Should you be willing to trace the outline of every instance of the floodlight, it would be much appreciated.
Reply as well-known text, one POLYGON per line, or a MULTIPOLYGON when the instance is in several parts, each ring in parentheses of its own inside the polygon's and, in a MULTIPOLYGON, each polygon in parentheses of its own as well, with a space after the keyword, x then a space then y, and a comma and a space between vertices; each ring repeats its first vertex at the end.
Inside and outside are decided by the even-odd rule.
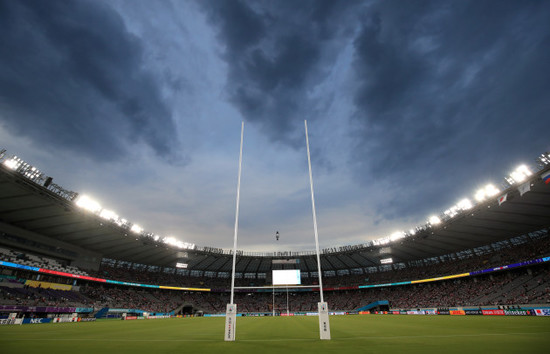
POLYGON ((76 205, 82 208, 95 213, 99 212, 101 209, 101 207, 99 203, 93 200, 89 197, 85 195, 81 195, 76 201, 76 205))
POLYGON ((456 206, 454 206, 444 212, 444 214, 451 218, 457 215, 458 213, 458 207, 456 206))
POLYGON ((128 220, 127 220, 123 218, 118 218, 118 215, 117 218, 113 220, 118 226, 122 226, 128 223, 128 220))
POLYGON ((412 229, 410 229, 409 232, 410 235, 415 235, 416 234, 416 230, 412 229))
POLYGON ((390 239, 389 237, 385 237, 383 238, 377 239, 372 241, 374 246, 383 245, 390 243, 390 239))
POLYGON ((501 192, 495 187, 491 184, 488 184, 485 188, 485 192, 486 196, 494 196, 501 192))
POLYGON ((507 178, 507 180, 511 185, 515 182, 519 182, 517 183, 524 181, 527 177, 532 175, 532 173, 526 165, 522 165, 518 167, 510 174, 510 179, 507 178))
POLYGON ((469 199, 465 198, 466 199, 462 199, 457 205, 458 208, 462 210, 467 210, 472 208, 473 206, 473 205, 469 199))
POLYGON ((488 184, 483 188, 477 191, 475 195, 475 199, 480 202, 484 200, 488 197, 491 197, 496 195, 501 192, 492 184, 488 184))
POLYGON ((475 195, 475 199, 480 202, 484 200, 485 198, 485 190, 483 189, 481 189, 477 191, 475 195))
POLYGON ((539 156, 537 160, 543 165, 546 165, 550 164, 550 153, 543 153, 545 154, 541 154, 541 156, 539 156))
POLYGON ((110 220, 116 220, 118 219, 118 215, 114 212, 110 210, 102 209, 99 215, 99 216, 105 219, 110 220))
POLYGON ((395 232, 391 235, 390 236, 390 241, 395 241, 399 239, 401 239, 405 237, 405 233, 401 231, 397 232, 395 232))
POLYGON ((429 219, 429 223, 432 225, 436 225, 441 223, 441 219, 439 217, 435 216, 431 216, 429 219))
POLYGON ((130 230, 131 231, 138 234, 141 234, 143 230, 139 225, 135 224, 133 224, 130 230))
POLYGON ((19 167, 20 163, 21 162, 19 162, 13 158, 5 161, 4 160, 4 165, 9 168, 13 170, 15 170, 19 167))

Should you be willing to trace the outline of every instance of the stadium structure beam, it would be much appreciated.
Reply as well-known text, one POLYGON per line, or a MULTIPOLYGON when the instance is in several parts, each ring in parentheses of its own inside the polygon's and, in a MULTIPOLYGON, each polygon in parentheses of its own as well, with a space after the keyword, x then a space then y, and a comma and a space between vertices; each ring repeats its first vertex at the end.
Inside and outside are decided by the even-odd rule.
MULTIPOLYGON (((47 234, 49 232, 55 233, 56 236, 62 236, 66 234, 71 234, 75 232, 88 232, 92 231, 97 230, 97 226, 93 228, 89 220, 79 220, 77 221, 69 222, 69 223, 53 225, 41 227, 31 228, 30 230, 34 232, 47 234), (78 225, 86 225, 88 228, 68 231, 64 233, 54 231, 57 229, 61 229, 75 226, 78 225)), ((98 224, 99 227, 99 223, 98 224)))
POLYGON ((36 204, 32 206, 20 207, 12 209, 6 209, 2 210, 2 215, 5 217, 7 215, 23 212, 28 213, 33 213, 34 210, 38 210, 43 209, 54 207, 51 203, 45 203, 41 205, 36 205, 36 204))
POLYGON ((357 252, 350 256, 351 257, 361 258, 363 260, 367 262, 360 262, 357 260, 356 260, 361 266, 362 267, 368 267, 375 266, 379 265, 379 264, 369 257, 364 254, 367 252, 357 252))

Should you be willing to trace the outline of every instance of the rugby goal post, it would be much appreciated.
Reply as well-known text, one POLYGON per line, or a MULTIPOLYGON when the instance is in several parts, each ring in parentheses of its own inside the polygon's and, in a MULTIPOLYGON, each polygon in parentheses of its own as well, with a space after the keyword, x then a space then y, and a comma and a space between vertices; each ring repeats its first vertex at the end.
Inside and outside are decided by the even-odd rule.
MULTIPOLYGON (((316 249, 320 299, 318 303, 319 331, 321 340, 331 340, 328 305, 324 300, 323 291, 322 276, 319 245, 314 193, 309 142, 307 120, 304 120, 306 143, 308 165, 311 196, 313 224, 316 249)), ((239 212, 240 190, 242 167, 243 138, 244 134, 244 120, 241 125, 241 132, 237 188, 235 222, 234 233, 233 252, 231 282, 231 289, 230 302, 226 307, 225 331, 224 336, 224 341, 235 341, 236 333, 237 306, 234 302, 235 278, 236 257, 237 249, 238 230, 239 212)))

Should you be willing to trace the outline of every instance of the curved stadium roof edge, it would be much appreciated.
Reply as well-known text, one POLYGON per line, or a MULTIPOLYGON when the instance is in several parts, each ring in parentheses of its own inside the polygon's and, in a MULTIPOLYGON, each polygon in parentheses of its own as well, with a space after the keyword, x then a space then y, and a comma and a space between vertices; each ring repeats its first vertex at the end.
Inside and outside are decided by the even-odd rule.
MULTIPOLYGON (((141 232, 136 234, 131 231, 133 224, 116 219, 108 221, 99 216, 100 211, 92 213, 77 206, 78 193, 66 190, 52 182, 52 178, 47 176, 31 165, 14 156, 8 157, 5 150, 0 150, 0 202, 9 201, 0 204, 0 217, 1 221, 25 230, 79 246, 100 253, 103 257, 162 266, 174 267, 178 260, 185 259, 191 269, 230 271, 231 264, 227 264, 233 250, 210 247, 194 247, 181 248, 161 242, 151 233, 141 232)), ((550 174, 550 154, 546 153, 539 157, 538 171, 528 176, 524 182, 509 184, 505 190, 468 208, 456 209, 451 213, 439 214, 440 223, 430 223, 417 227, 414 233, 404 233, 400 235, 357 245, 348 245, 322 249, 324 269, 348 269, 379 265, 381 259, 391 257, 394 263, 428 258, 488 244, 523 234, 547 228, 550 223, 550 183, 542 178, 550 174), (518 190, 529 182, 529 192, 518 190), (498 202, 505 195, 505 202, 498 202)), ((237 254, 247 262, 240 265, 241 269, 259 272, 267 268, 272 259, 301 258, 302 267, 315 272, 317 267, 310 266, 310 258, 313 263, 315 251, 261 252, 247 252, 238 250, 237 254)))

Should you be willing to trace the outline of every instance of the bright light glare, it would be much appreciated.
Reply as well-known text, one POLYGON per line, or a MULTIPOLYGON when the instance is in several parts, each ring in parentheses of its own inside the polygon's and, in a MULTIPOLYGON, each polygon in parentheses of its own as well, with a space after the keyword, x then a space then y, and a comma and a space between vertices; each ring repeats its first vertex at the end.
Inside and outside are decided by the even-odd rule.
POLYGON ((393 263, 393 260, 390 256, 390 258, 381 259, 380 262, 382 264, 389 264, 393 263))
POLYGON ((4 161, 4 165, 9 168, 13 170, 17 169, 18 165, 19 167, 19 162, 13 159, 9 159, 9 160, 4 161))
POLYGON ((510 177, 516 182, 521 182, 525 180, 528 176, 532 175, 532 173, 526 165, 521 165, 514 171, 510 174, 510 177))
POLYGON ((482 201, 486 199, 487 197, 491 197, 496 195, 501 192, 495 187, 491 184, 487 184, 484 188, 477 191, 475 195, 476 200, 478 201, 482 201))
POLYGON ((409 232, 410 235, 415 235, 416 234, 416 230, 412 229, 410 229, 409 232))
POLYGON ((373 245, 385 245, 391 242, 389 237, 385 237, 383 238, 373 240, 373 245))
POLYGON ((85 195, 81 195, 76 201, 76 205, 82 208, 95 213, 99 212, 101 209, 101 207, 99 203, 93 200, 87 196, 85 195))
POLYGON ((453 206, 453 207, 445 211, 444 214, 452 218, 458 214, 458 206, 453 206))
POLYGON ((99 216, 105 219, 110 220, 117 220, 119 216, 114 212, 110 210, 102 209, 99 215, 99 216))
POLYGON ((405 237, 405 233, 401 231, 397 232, 396 232, 391 235, 390 236, 390 241, 393 241, 401 239, 405 237))
POLYGON ((473 206, 473 205, 470 200, 465 198, 466 199, 461 200, 457 205, 457 207, 463 210, 467 210, 472 208, 473 206))
POLYGON ((144 228, 142 228, 138 225, 137 224, 133 224, 130 230, 131 231, 138 234, 142 233, 143 229, 144 228))
POLYGON ((191 249, 195 248, 195 245, 190 243, 183 242, 178 240, 173 237, 165 237, 162 241, 168 244, 181 248, 187 249, 191 249))
POLYGON ((441 221, 439 217, 435 216, 431 216, 429 219, 429 223, 432 225, 436 225, 441 223, 441 221))

